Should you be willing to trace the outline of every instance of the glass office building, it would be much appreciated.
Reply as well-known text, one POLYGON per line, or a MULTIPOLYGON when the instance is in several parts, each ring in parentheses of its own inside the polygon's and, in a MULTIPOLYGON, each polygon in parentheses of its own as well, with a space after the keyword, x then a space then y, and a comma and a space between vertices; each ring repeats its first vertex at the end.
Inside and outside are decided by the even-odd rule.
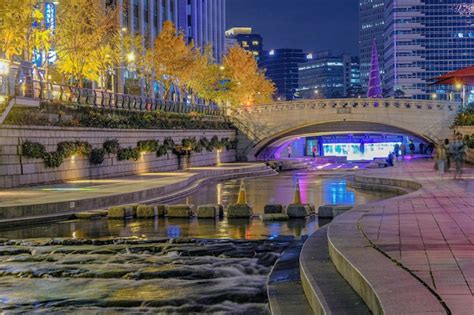
POLYGON ((445 86, 430 86, 434 78, 445 73, 469 66, 474 65, 474 4, 466 0, 387 0, 385 11, 385 59, 384 66, 385 72, 384 79, 386 96, 394 96, 400 93, 406 97, 418 99, 438 98, 443 99, 451 99, 459 95, 458 91, 453 91, 451 87, 445 86))
POLYGON ((299 85, 297 95, 304 99, 332 98, 353 97, 353 94, 360 90, 360 75, 358 59, 346 54, 338 56, 334 56, 326 52, 315 54, 315 59, 311 60, 299 66, 299 85))
POLYGON ((359 5, 359 17, 360 21, 359 32, 359 46, 360 68, 361 83, 364 90, 367 90, 368 85, 371 61, 371 56, 373 40, 375 39, 379 56, 379 63, 382 76, 383 74, 383 70, 384 34, 384 0, 360 0, 359 5))
POLYGON ((263 37, 259 34, 253 32, 252 28, 248 27, 237 27, 229 29, 225 32, 227 44, 226 50, 231 46, 237 44, 250 53, 254 56, 257 61, 260 60, 263 54, 263 37))
POLYGON ((266 70, 266 76, 274 82, 277 90, 276 95, 276 100, 294 100, 297 96, 298 83, 299 79, 299 66, 308 60, 306 54, 300 49, 277 49, 265 52, 259 62, 259 67, 266 70))

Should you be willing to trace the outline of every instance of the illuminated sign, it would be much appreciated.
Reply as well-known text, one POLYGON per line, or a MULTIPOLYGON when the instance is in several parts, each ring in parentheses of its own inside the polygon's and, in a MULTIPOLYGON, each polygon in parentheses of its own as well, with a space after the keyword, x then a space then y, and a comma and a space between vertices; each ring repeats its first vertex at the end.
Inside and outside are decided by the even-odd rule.
POLYGON ((54 34, 54 32, 56 28, 56 5, 53 3, 45 3, 45 25, 46 29, 50 29, 54 34))

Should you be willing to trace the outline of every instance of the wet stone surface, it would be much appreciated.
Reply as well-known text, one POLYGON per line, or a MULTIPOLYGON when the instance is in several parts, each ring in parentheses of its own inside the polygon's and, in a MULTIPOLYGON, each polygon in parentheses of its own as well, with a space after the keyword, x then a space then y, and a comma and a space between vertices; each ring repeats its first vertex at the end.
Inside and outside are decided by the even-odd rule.
POLYGON ((150 313, 223 313, 268 314, 267 277, 280 254, 289 246, 291 239, 253 241, 235 240, 207 240, 183 238, 175 239, 156 239, 152 240, 115 238, 95 240, 55 239, 32 239, 24 241, 0 241, 0 311, 6 314, 33 313, 101 314, 115 312, 138 314, 150 313))

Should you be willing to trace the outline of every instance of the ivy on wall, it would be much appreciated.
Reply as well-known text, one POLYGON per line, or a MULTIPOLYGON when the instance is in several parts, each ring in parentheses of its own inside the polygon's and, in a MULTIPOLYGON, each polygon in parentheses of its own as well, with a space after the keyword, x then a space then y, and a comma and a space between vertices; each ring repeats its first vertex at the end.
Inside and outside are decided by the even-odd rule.
POLYGON ((57 144, 57 150, 54 152, 48 152, 43 144, 29 141, 25 141, 21 147, 21 155, 28 158, 43 159, 47 168, 57 168, 61 166, 65 159, 75 156, 88 157, 90 164, 95 165, 101 165, 105 159, 105 155, 115 154, 118 161, 127 161, 131 160, 138 161, 142 153, 155 153, 158 158, 171 152, 178 156, 191 155, 192 152, 201 153, 205 148, 209 153, 216 149, 220 150, 224 149, 231 150, 237 148, 237 139, 231 140, 228 138, 223 138, 219 140, 216 135, 210 140, 204 137, 198 140, 194 137, 186 138, 182 139, 181 144, 175 144, 172 138, 165 138, 162 144, 157 140, 151 140, 139 141, 136 147, 121 148, 118 139, 107 140, 103 143, 102 148, 93 148, 88 142, 80 141, 71 141, 61 142, 57 144))

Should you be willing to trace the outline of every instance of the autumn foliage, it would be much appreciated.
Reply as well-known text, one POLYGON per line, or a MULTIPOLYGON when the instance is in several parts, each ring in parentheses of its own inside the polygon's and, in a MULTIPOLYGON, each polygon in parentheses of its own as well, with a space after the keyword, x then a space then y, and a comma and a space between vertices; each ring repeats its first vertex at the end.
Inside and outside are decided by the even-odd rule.
POLYGON ((151 43, 141 36, 126 32, 119 27, 119 16, 118 9, 104 6, 102 1, 92 0, 62 0, 57 7, 57 25, 54 34, 42 27, 44 17, 36 5, 38 0, 0 0, 0 55, 10 60, 16 59, 31 60, 33 49, 48 51, 53 45, 59 59, 48 71, 72 85, 83 86, 85 81, 96 82, 103 87, 109 86, 107 79, 126 69, 136 75, 142 83, 142 93, 152 97, 157 97, 155 86, 159 86, 159 94, 163 99, 187 100, 192 102, 203 100, 208 103, 230 106, 252 105, 269 102, 275 91, 273 83, 267 80, 263 72, 259 69, 253 56, 239 46, 231 47, 222 64, 217 64, 213 58, 212 47, 197 47, 192 43, 187 43, 183 32, 178 32, 171 21, 164 22, 161 33, 151 43))

